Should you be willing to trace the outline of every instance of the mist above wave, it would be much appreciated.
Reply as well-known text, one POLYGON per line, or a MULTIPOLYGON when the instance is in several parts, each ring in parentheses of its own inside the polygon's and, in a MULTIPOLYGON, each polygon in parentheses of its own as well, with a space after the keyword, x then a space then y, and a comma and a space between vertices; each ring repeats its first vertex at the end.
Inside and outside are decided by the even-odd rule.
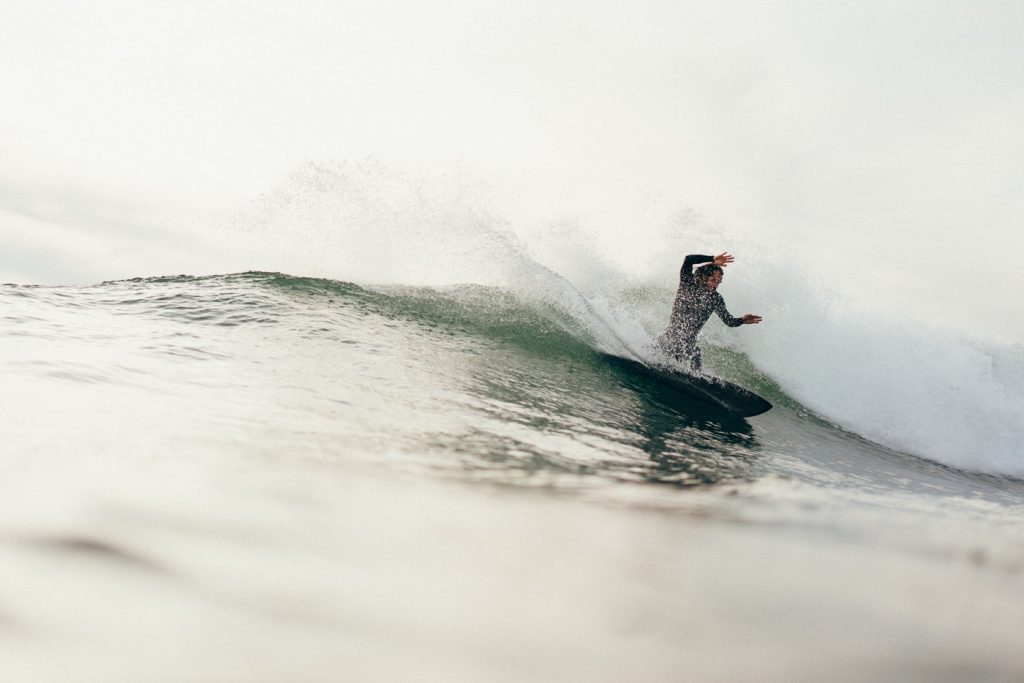
POLYGON ((766 316, 763 325, 726 330, 712 320, 704 333, 710 342, 739 349, 800 402, 838 424, 885 445, 963 469, 1024 476, 1024 448, 1018 426, 1024 423, 1024 348, 965 334, 953 327, 936 324, 889 298, 875 284, 857 275, 855 262, 850 271, 828 279, 778 244, 741 234, 685 210, 658 226, 646 225, 644 238, 609 252, 606 244, 585 239, 586 225, 566 222, 516 229, 466 178, 411 176, 376 165, 341 165, 309 166, 235 222, 235 243, 259 266, 368 284, 443 285, 469 282, 506 288, 523 301, 551 305, 576 320, 602 350, 653 360, 652 341, 666 323, 681 259, 685 253, 711 253, 726 248, 738 255, 721 289, 733 314, 756 312, 766 316))

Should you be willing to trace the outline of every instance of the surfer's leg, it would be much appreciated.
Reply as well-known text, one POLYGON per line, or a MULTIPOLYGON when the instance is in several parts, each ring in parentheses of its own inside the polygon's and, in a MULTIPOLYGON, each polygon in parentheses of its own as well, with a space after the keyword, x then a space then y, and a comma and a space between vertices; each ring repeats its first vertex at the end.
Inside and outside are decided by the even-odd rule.
POLYGON ((689 366, 694 373, 701 373, 702 364, 701 351, 695 342, 675 337, 666 332, 657 338, 657 342, 661 350, 668 356, 680 363, 689 366))
POLYGON ((702 368, 702 357, 700 348, 695 345, 689 350, 689 360, 692 371, 696 373, 700 373, 702 368))
POLYGON ((681 363, 688 362, 688 353, 685 345, 683 344, 675 337, 666 332, 659 336, 656 341, 660 350, 667 356, 681 363))

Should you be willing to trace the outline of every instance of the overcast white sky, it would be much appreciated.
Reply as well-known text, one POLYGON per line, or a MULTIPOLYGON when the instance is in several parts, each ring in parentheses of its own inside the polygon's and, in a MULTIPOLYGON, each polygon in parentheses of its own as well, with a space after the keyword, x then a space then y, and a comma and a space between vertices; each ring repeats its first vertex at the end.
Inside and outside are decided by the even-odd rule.
POLYGON ((881 266, 913 273, 922 295, 943 289, 952 269, 965 261, 995 264, 994 283, 967 285, 972 296, 1022 283, 1013 273, 1024 256, 1024 42, 1024 3, 1016 2, 567 2, 60 2, 6 3, 0 23, 0 279, 42 282, 86 281, 152 273, 145 268, 189 270, 190 259, 204 256, 183 226, 210 226, 276 186, 302 162, 373 158, 437 169, 457 162, 506 198, 510 222, 577 216, 607 242, 635 220, 629 212, 652 197, 668 206, 697 208, 715 222, 780 240, 796 249, 841 263, 847 253, 869 257, 881 266))

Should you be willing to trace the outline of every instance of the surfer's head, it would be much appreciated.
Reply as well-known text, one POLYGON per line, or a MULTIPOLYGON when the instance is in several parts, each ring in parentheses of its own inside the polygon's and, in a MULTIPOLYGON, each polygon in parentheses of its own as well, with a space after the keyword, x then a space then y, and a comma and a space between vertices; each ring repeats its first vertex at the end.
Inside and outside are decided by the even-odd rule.
POLYGON ((711 264, 707 264, 696 269, 695 276, 698 282, 709 291, 714 292, 722 281, 723 275, 723 269, 719 266, 711 264))

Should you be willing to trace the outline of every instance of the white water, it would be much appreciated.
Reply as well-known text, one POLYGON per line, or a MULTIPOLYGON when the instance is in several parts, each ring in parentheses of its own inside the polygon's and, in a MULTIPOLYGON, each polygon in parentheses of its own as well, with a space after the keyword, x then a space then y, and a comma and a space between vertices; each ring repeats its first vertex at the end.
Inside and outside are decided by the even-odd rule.
POLYGON ((0 78, 7 92, 0 119, 0 280, 60 284, 181 272, 224 272, 257 268, 364 282, 422 284, 469 281, 502 284, 573 309, 576 289, 636 348, 666 316, 680 259, 686 253, 730 250, 738 257, 722 289, 734 313, 763 313, 761 327, 709 331, 714 340, 736 345, 799 400, 831 420, 882 443, 958 467, 1024 476, 1024 318, 1019 301, 1024 205, 1019 190, 1024 89, 1019 78, 1024 56, 1017 34, 1024 12, 1019 3, 878 3, 841 9, 810 3, 635 3, 629 6, 461 3, 424 7, 395 3, 305 4, 298 11, 282 3, 207 3, 200 9, 159 4, 66 2, 12 9, 0 27, 0 78), (623 303, 623 292, 638 287, 664 296, 623 303))

